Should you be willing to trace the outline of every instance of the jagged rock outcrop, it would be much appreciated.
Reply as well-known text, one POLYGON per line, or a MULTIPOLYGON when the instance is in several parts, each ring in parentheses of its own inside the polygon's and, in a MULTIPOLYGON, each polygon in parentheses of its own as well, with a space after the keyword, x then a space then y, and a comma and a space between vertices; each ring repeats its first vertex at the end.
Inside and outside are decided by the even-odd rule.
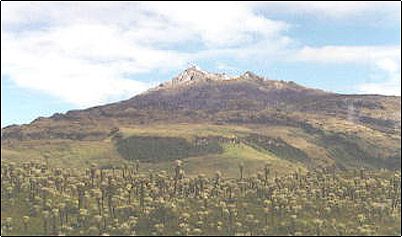
POLYGON ((152 88, 151 91, 162 89, 169 89, 187 86, 190 85, 209 82, 214 81, 219 81, 230 80, 234 78, 224 73, 212 73, 205 71, 201 69, 197 66, 191 66, 182 72, 171 80, 161 84, 156 88, 152 88))

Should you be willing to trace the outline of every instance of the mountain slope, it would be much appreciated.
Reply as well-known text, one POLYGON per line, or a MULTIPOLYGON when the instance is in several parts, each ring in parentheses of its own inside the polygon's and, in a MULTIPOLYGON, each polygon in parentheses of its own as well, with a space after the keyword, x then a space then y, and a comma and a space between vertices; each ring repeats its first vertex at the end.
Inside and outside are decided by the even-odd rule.
MULTIPOLYGON (((283 161, 299 162, 301 166, 312 167, 319 165, 335 165, 340 168, 359 166, 375 168, 400 168, 401 152, 400 142, 401 120, 401 98, 375 95, 342 95, 304 87, 292 82, 267 80, 249 72, 237 77, 203 71, 196 67, 190 67, 173 79, 131 99, 115 103, 82 110, 69 111, 65 114, 56 114, 48 118, 39 118, 27 125, 6 127, 2 129, 2 152, 7 149, 7 154, 24 144, 34 141, 41 142, 52 140, 83 142, 109 142, 114 149, 131 136, 141 135, 154 136, 156 141, 150 139, 150 147, 159 145, 154 141, 162 142, 175 133, 175 129, 181 128, 182 132, 177 132, 175 139, 186 138, 190 144, 203 139, 207 142, 215 142, 216 138, 221 146, 231 143, 231 138, 235 137, 237 142, 258 152, 271 155, 283 161), (152 129, 158 127, 171 126, 171 130, 152 129), (208 134, 200 138, 200 132, 208 134)), ((186 159, 181 153, 176 157, 186 159)), ((118 154, 119 159, 126 156, 118 154)))

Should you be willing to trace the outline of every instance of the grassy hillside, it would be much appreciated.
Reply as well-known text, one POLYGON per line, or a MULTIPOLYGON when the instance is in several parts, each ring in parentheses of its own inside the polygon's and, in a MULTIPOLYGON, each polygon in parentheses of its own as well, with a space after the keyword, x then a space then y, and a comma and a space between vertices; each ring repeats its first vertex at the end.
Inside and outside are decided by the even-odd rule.
POLYGON ((238 175, 238 165, 243 162, 246 167, 245 174, 250 175, 261 169, 265 161, 270 161, 278 174, 287 173, 304 165, 300 163, 292 163, 272 153, 257 149, 244 143, 232 144, 226 140, 236 135, 240 137, 254 129, 252 128, 233 126, 203 125, 179 124, 180 125, 131 127, 121 129, 123 137, 119 143, 109 138, 102 141, 47 140, 25 141, 3 145, 1 151, 1 159, 17 162, 32 161, 46 161, 56 167, 77 168, 81 169, 90 167, 92 163, 105 167, 118 166, 131 163, 137 159, 141 160, 141 167, 145 170, 151 169, 155 170, 170 169, 173 160, 179 158, 183 160, 188 174, 204 173, 212 176, 218 170, 229 176, 234 177, 238 175), (193 143, 196 138, 215 139, 223 137, 224 141, 219 142, 214 140, 206 145, 197 148, 193 143), (139 155, 130 158, 130 153, 139 155), (165 138, 154 140, 155 136, 165 138), (157 162, 152 162, 151 158, 156 158, 157 162), (129 150, 124 151, 123 146, 129 150), (142 139, 148 137, 150 140, 142 139))
POLYGON ((143 170, 167 170, 171 172, 172 159, 182 159, 189 175, 201 173, 212 176, 218 170, 231 177, 238 177, 238 167, 240 163, 244 162, 246 175, 252 175, 261 170, 265 161, 270 161, 273 165, 274 170, 279 174, 287 173, 300 167, 304 169, 311 167, 336 165, 340 168, 366 167, 370 168, 400 168, 400 147, 396 145, 387 145, 392 139, 369 137, 362 138, 359 134, 353 135, 347 133, 341 134, 335 131, 319 130, 312 132, 299 128, 285 126, 233 125, 191 124, 163 124, 150 126, 141 125, 119 128, 122 137, 120 143, 109 137, 99 141, 76 141, 64 139, 22 141, 3 144, 1 150, 1 159, 19 162, 34 160, 41 161, 47 161, 53 166, 71 168, 89 168, 92 163, 105 167, 120 166, 131 163, 135 160, 140 159, 143 170), (194 143, 198 139, 216 139, 206 149, 196 150, 194 143), (142 139, 144 137, 152 138, 161 137, 169 142, 156 143, 142 139), (234 136, 240 141, 237 145, 229 142, 234 136), (125 143, 126 153, 121 149, 125 143), (394 151, 384 147, 395 147, 394 151), (360 157, 365 160, 359 160, 355 158, 360 157))

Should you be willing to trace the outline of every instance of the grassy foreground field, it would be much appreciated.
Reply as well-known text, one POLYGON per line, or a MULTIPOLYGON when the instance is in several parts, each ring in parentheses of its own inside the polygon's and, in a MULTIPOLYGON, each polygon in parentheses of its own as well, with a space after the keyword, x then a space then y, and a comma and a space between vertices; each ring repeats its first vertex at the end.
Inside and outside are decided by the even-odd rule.
POLYGON ((171 164, 173 171, 172 175, 162 171, 145 171, 140 163, 113 169, 101 169, 95 165, 86 170, 49 167, 44 163, 27 162, 23 163, 15 163, 3 161, 1 168, 1 227, 2 235, 397 235, 401 235, 401 185, 400 172, 354 170, 340 173, 336 173, 330 170, 317 170, 309 172, 296 171, 275 178, 271 164, 267 162, 257 174, 247 177, 243 175, 250 167, 240 165, 237 170, 238 178, 227 178, 219 172, 209 178, 201 173, 197 176, 185 176, 185 168, 180 161, 171 164))

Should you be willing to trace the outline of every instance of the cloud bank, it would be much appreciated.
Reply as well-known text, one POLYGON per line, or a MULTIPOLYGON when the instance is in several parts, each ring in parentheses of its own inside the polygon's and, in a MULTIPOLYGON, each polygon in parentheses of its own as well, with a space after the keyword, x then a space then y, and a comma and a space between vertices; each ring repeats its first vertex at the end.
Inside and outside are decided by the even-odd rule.
MULTIPOLYGON (((298 44, 297 40, 286 35, 292 26, 283 20, 271 19, 267 16, 271 11, 294 12, 335 18, 355 16, 364 13, 375 11, 379 3, 331 4, 302 2, 297 4, 279 3, 249 3, 239 2, 228 4, 224 2, 196 3, 166 3, 162 2, 140 3, 85 2, 81 3, 18 3, 8 2, 2 3, 1 14, 2 33, 1 43, 2 77, 7 75, 17 86, 38 90, 80 107, 87 107, 129 97, 145 90, 156 83, 135 79, 141 74, 155 71, 170 72, 183 67, 189 62, 206 59, 214 61, 222 57, 229 57, 235 60, 264 60, 264 58, 274 58, 279 61, 299 61, 315 63, 332 63, 343 64, 354 63, 370 65, 375 68, 374 73, 383 75, 381 82, 369 82, 359 86, 358 90, 363 93, 400 94, 400 46, 327 46, 316 48, 298 44)), ((394 18, 400 18, 400 10, 396 12, 394 3, 383 4, 381 9, 394 18)), ((163 80, 167 78, 156 78, 156 82, 163 80)))

